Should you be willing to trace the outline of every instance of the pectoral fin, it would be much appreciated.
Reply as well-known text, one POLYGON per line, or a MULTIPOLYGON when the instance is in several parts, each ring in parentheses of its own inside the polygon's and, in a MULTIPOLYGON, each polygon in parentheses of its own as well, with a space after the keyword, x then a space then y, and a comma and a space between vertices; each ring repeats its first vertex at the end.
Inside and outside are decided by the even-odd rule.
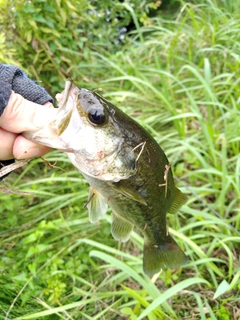
POLYGON ((114 184, 114 189, 123 195, 131 199, 132 200, 139 202, 147 206, 147 203, 145 199, 140 195, 138 191, 132 188, 130 187, 132 186, 127 186, 123 185, 121 181, 119 182, 114 184))
POLYGON ((103 196, 95 189, 91 187, 89 192, 89 196, 87 206, 89 214, 89 219, 91 223, 95 223, 99 221, 99 220, 106 212, 108 208, 108 206, 107 202, 103 196))
POLYGON ((123 218, 121 217, 117 214, 113 212, 113 216, 112 220, 111 231, 112 234, 115 239, 122 242, 127 242, 125 241, 129 240, 131 233, 133 229, 134 225, 123 218))
POLYGON ((187 196, 181 192, 178 188, 175 188, 175 195, 174 200, 168 212, 173 214, 177 212, 184 203, 186 203, 187 199, 187 196))

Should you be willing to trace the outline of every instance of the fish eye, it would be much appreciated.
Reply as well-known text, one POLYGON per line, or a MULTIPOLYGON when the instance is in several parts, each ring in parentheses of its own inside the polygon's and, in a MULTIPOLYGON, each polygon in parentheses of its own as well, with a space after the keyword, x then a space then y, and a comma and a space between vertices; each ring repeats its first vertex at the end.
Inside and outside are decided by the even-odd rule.
POLYGON ((90 122, 94 125, 101 125, 105 124, 106 120, 106 116, 104 112, 104 109, 102 108, 92 107, 88 112, 88 118, 90 122))

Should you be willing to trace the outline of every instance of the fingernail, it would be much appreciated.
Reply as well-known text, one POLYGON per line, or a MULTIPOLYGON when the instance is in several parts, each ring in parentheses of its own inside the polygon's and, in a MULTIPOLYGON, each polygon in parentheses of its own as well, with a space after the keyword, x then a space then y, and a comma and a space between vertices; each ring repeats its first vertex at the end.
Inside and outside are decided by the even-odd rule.
POLYGON ((20 159, 18 160, 25 159, 39 157, 40 155, 40 148, 35 146, 34 147, 30 147, 30 148, 26 150, 26 149, 22 151, 17 155, 16 154, 16 159, 20 159))

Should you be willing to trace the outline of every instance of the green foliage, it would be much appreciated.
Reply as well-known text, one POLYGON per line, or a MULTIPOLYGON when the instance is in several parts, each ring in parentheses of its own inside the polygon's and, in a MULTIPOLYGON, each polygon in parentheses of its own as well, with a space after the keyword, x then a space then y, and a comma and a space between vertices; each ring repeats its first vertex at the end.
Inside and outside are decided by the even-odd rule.
MULTIPOLYGON (((108 45, 91 36, 80 50, 78 42, 67 36, 62 39, 50 33, 39 33, 38 37, 50 45, 51 59, 46 57, 44 46, 40 47, 38 59, 29 60, 37 54, 22 33, 22 46, 16 45, 9 57, 21 57, 21 63, 34 75, 48 85, 54 91, 63 86, 63 79, 69 71, 77 83, 91 89, 101 86, 102 94, 132 116, 152 134, 167 154, 176 177, 178 186, 189 195, 189 201, 178 214, 169 215, 169 231, 190 257, 190 263, 182 269, 166 270, 150 279, 142 271, 142 252, 143 238, 134 232, 129 242, 118 245, 110 235, 111 216, 107 215, 96 225, 90 225, 84 205, 88 195, 86 183, 61 152, 51 152, 44 158, 64 170, 52 168, 39 160, 34 160, 21 171, 12 174, 6 179, 5 186, 16 191, 26 191, 29 195, 1 195, 0 218, 0 272, 0 318, 7 319, 125 319, 202 319, 238 319, 240 306, 240 267, 239 263, 240 245, 240 213, 239 209, 240 189, 240 159, 239 58, 239 10, 233 10, 236 2, 207 0, 198 5, 198 1, 183 2, 180 9, 169 16, 169 12, 150 18, 145 26, 141 26, 138 12, 134 9, 129 11, 137 28, 122 46, 115 46, 113 50, 105 50, 108 45), (65 40, 69 47, 62 45, 65 40), (58 49, 52 51, 55 44, 58 49)), ((74 18, 66 29, 58 11, 47 14, 56 25, 56 33, 68 32, 72 35, 77 29, 74 18)), ((29 5, 42 10, 33 12, 32 16, 40 14, 46 19, 45 2, 31 1, 29 5)), ((13 48, 14 36, 10 42, 9 33, 3 45, 13 48)), ((91 15, 83 18, 81 27, 91 19, 91 15)), ((18 11, 15 15, 26 17, 30 14, 18 11)), ((68 10, 63 3, 61 7, 55 6, 55 10, 68 10)), ((73 15, 78 15, 78 11, 71 10, 73 15)), ((38 26, 50 27, 42 22, 38 26)))
MULTIPOLYGON (((123 2, 119 0, 114 2, 109 0, 99 1, 76 0, 72 1, 52 0, 47 1, 43 0, 37 0, 25 2, 20 0, 15 0, 11 1, 3 0, 0 5, 1 12, 4 12, 6 19, 2 19, 2 35, 6 34, 7 38, 7 46, 15 49, 14 59, 24 67, 35 79, 39 79, 39 74, 41 74, 41 80, 46 88, 55 93, 62 89, 61 83, 69 76, 75 77, 73 69, 77 68, 82 69, 80 65, 93 62, 91 55, 91 51, 106 49, 110 51, 115 51, 118 43, 123 42, 126 33, 123 29, 134 21, 134 23, 147 23, 149 13, 156 10, 160 5, 160 1, 141 1, 143 0, 123 2), (79 53, 77 59, 75 59, 75 53, 79 53)), ((80 71, 80 77, 85 78, 80 71)))

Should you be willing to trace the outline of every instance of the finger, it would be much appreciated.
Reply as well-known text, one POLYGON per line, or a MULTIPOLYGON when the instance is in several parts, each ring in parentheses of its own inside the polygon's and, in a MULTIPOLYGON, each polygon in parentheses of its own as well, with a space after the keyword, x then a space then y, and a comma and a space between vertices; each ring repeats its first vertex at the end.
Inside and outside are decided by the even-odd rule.
POLYGON ((0 118, 0 127, 1 127, 8 131, 16 133, 20 133, 26 131, 33 131, 38 129, 42 127, 48 120, 53 118, 55 114, 57 109, 54 108, 49 102, 44 105, 40 105, 32 102, 25 99, 20 95, 12 92, 8 104, 5 108, 3 113, 0 118))
POLYGON ((50 148, 30 141, 23 137, 24 136, 19 135, 16 139, 13 146, 13 152, 14 158, 19 159, 27 159, 31 158, 40 157, 51 150, 50 148))
POLYGON ((13 133, 3 130, 5 129, 0 128, 0 139, 1 143, 0 154, 0 159, 2 160, 6 160, 13 159, 13 148, 14 142, 17 136, 18 135, 13 133))

